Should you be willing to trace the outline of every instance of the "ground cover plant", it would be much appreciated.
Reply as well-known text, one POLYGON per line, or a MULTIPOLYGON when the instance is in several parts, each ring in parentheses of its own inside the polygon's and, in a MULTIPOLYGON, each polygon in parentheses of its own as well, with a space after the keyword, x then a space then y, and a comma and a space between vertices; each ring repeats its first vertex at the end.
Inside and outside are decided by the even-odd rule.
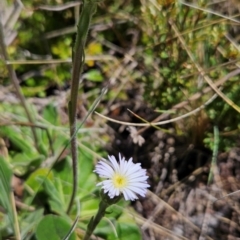
POLYGON ((107 0, 99 1, 36 0, 32 1, 2 0, 0 4, 0 83, 0 239, 137 239, 236 239, 240 238, 239 213, 240 165, 239 126, 240 115, 239 54, 239 3, 235 1, 177 1, 171 0, 111 1, 107 0), (135 182, 134 169, 140 174, 135 182))

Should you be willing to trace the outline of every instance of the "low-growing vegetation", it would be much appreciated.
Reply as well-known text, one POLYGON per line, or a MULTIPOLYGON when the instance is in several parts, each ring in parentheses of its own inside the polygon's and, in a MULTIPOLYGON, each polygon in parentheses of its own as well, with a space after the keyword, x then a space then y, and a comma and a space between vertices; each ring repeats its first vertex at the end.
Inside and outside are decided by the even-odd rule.
POLYGON ((53 239, 109 239, 134 240, 197 239, 234 240, 240 237, 239 217, 240 205, 239 199, 240 179, 240 104, 239 63, 240 57, 239 44, 240 4, 236 0, 222 1, 197 1, 153 0, 129 1, 89 0, 79 1, 57 0, 2 0, 0 4, 0 148, 0 239, 48 240, 53 239), (125 158, 129 165, 140 173, 141 184, 129 184, 125 158), (114 171, 108 169, 107 175, 102 174, 109 155, 121 159, 120 171, 115 163, 110 164, 114 171), (104 176, 113 177, 114 184, 109 187, 106 182, 102 182, 105 193, 98 184, 104 176), (118 198, 116 189, 120 189, 118 198))

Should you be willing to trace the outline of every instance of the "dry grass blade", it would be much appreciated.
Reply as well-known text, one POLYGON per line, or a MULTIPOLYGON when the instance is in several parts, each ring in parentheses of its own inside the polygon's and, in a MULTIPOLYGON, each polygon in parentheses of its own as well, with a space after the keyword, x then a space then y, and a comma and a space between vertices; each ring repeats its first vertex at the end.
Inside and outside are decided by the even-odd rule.
POLYGON ((60 5, 55 6, 43 5, 39 6, 34 8, 34 10, 43 9, 41 10, 54 11, 62 11, 72 7, 75 7, 81 5, 81 2, 68 2, 68 3, 60 5))
POLYGON ((146 227, 151 230, 152 230, 157 233, 161 236, 166 237, 164 238, 170 237, 170 239, 179 240, 189 240, 189 239, 179 235, 170 230, 159 225, 154 223, 155 222, 149 222, 148 224, 147 219, 146 219, 140 216, 135 213, 129 213, 129 215, 134 216, 134 218, 139 225, 144 225, 147 221, 146 227))
MULTIPOLYGON (((32 65, 39 64, 54 64, 67 63, 71 63, 72 61, 72 59, 70 58, 66 59, 54 59, 36 60, 10 60, 6 61, 6 64, 11 65, 23 65, 28 64, 32 65)), ((100 55, 96 56, 87 56, 85 57, 86 61, 111 61, 115 60, 114 56, 108 55, 100 55)))
MULTIPOLYGON (((160 198, 156 195, 150 191, 148 191, 148 193, 152 199, 155 199, 155 201, 159 202, 159 206, 156 207, 153 212, 153 216, 157 214, 163 208, 165 208, 173 212, 174 213, 181 219, 188 224, 196 231, 200 233, 201 231, 201 229, 191 222, 188 218, 184 216, 179 212, 177 211, 167 203, 160 198)), ((204 237, 209 240, 214 240, 211 237, 207 236, 207 234, 204 234, 204 237)), ((147 219, 146 224, 147 225, 152 224, 152 223, 151 219, 149 224, 147 219)))
POLYGON ((157 126, 166 124, 178 121, 182 119, 192 115, 198 112, 204 108, 214 100, 217 96, 215 93, 205 104, 204 104, 197 108, 185 114, 175 118, 168 120, 157 122, 141 123, 137 123, 125 122, 121 121, 108 117, 105 116, 95 111, 96 114, 101 117, 109 121, 117 123, 124 125, 131 126, 136 126, 144 127, 153 126, 157 126))
POLYGON ((11 44, 15 38, 17 34, 18 33, 14 30, 14 27, 18 20, 22 9, 23 7, 22 3, 20 1, 16 1, 14 2, 16 3, 9 6, 5 0, 2 0, 0 3, 0 20, 2 23, 5 34, 4 36, 5 40, 5 42, 7 46, 11 44))

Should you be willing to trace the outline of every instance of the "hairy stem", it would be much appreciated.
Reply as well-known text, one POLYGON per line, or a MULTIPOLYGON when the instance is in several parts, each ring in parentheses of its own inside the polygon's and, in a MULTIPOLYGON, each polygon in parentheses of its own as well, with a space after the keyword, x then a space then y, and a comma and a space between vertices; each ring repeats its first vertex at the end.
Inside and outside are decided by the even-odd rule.
POLYGON ((73 175, 73 188, 71 198, 68 206, 67 213, 69 213, 72 207, 77 191, 78 173, 77 142, 76 135, 77 127, 76 129, 77 107, 78 93, 80 76, 81 74, 85 58, 84 49, 89 28, 92 17, 96 11, 97 3, 96 1, 84 1, 81 9, 81 13, 78 24, 77 29, 77 33, 76 40, 73 53, 73 68, 71 84, 71 89, 69 105, 69 115, 70 127, 71 147, 73 175))

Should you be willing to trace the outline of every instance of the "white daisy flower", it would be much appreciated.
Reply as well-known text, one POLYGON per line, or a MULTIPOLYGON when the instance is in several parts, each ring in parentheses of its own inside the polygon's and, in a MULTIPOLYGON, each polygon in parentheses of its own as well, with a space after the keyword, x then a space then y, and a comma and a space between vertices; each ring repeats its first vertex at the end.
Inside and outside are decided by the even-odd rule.
POLYGON ((136 193, 144 197, 146 195, 147 189, 150 185, 147 182, 148 177, 146 174, 146 170, 141 168, 141 163, 134 164, 131 157, 127 162, 119 153, 119 164, 114 156, 108 156, 110 162, 102 161, 102 160, 98 162, 94 171, 102 178, 108 178, 97 184, 97 186, 102 186, 104 193, 108 193, 109 197, 113 198, 122 194, 126 200, 132 200, 138 199, 136 193))

